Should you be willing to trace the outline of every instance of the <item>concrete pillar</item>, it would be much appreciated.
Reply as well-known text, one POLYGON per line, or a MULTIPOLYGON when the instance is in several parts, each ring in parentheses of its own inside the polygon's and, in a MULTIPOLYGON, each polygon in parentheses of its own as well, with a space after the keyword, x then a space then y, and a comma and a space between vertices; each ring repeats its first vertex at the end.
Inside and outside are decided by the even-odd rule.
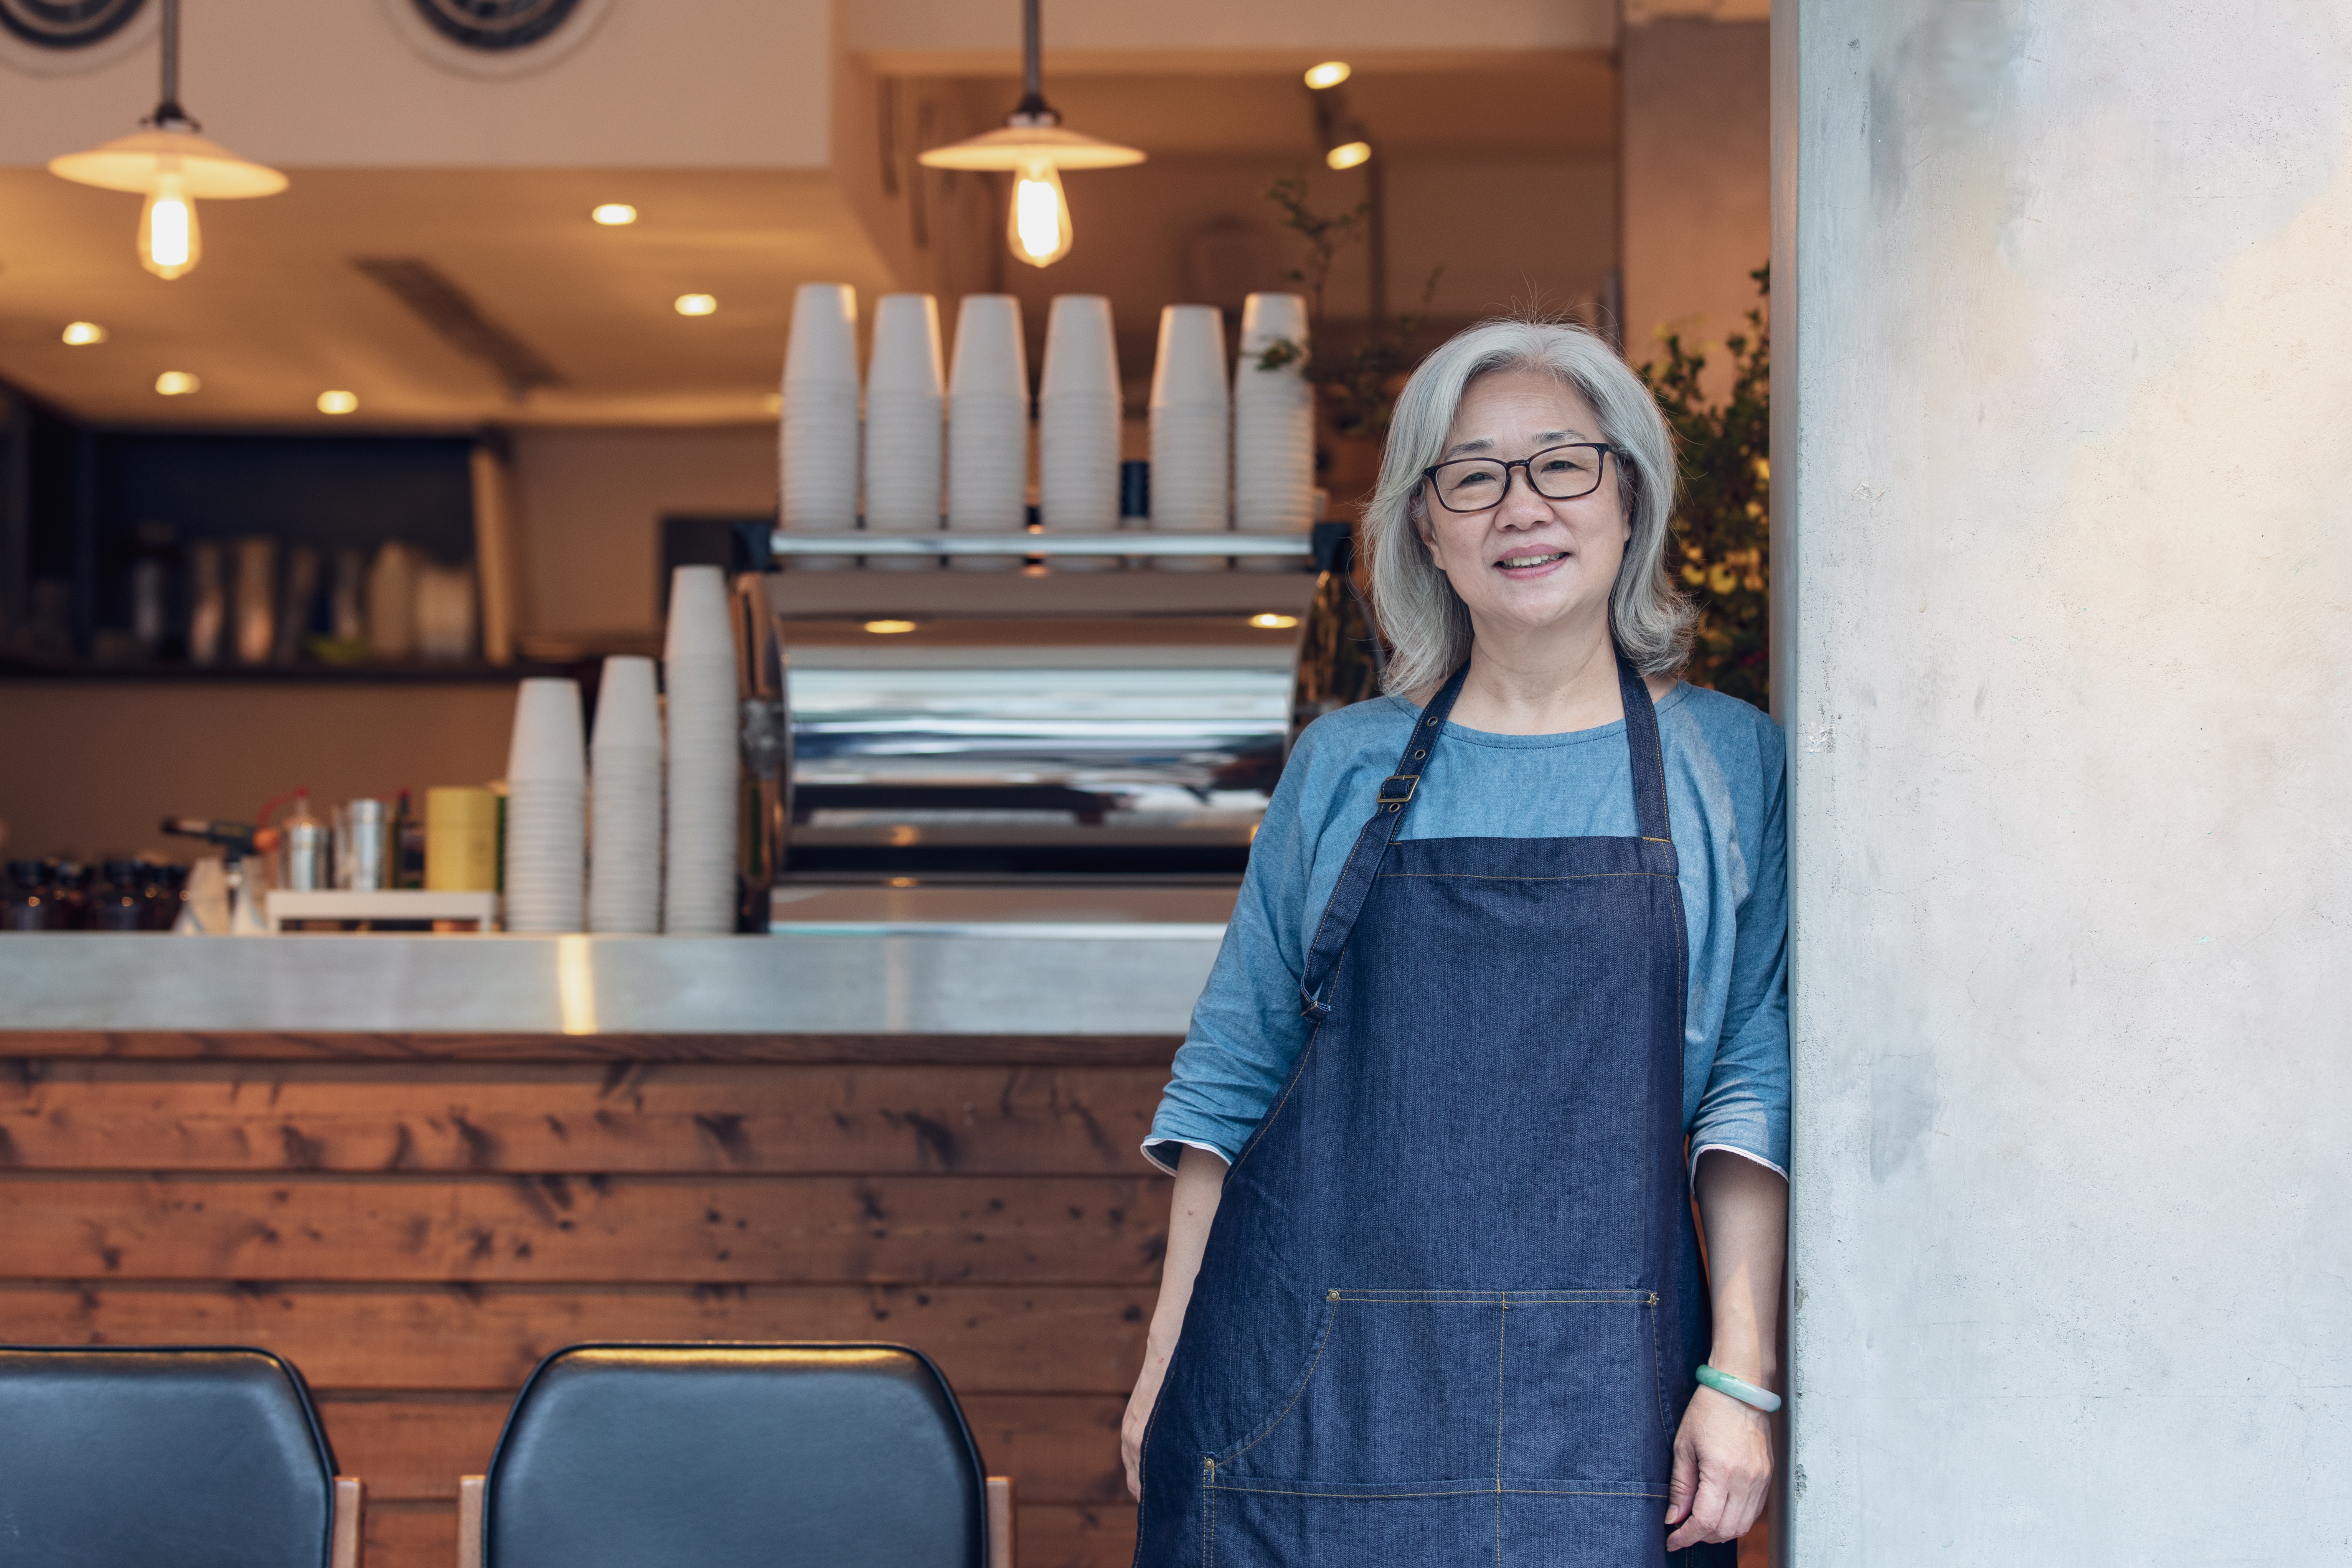
POLYGON ((2320 1563, 2352 1556, 2352 17, 2336 0, 2151 5, 2123 0, 1794 0, 1775 8, 1780 226, 1794 242, 1794 292, 1777 290, 1775 525, 1790 608, 1796 1121, 1792 1560, 1801 1564, 2320 1563))
POLYGON ((1707 390, 1719 398, 1731 384, 1726 356, 1718 347, 1728 334, 1745 331, 1745 313, 1759 303, 1750 273, 1766 260, 1771 234, 1769 192, 1769 84, 1767 7, 1759 0, 1640 0, 1629 8, 1621 36, 1621 234, 1622 324, 1626 353, 1635 363, 1662 357, 1656 338, 1661 330, 1679 331, 1687 345, 1708 353, 1707 390))

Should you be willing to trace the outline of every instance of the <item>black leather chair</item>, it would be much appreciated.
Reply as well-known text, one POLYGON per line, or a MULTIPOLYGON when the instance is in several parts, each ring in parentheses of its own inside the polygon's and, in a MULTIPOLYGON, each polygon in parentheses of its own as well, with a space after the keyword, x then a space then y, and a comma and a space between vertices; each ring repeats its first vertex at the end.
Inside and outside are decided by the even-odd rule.
POLYGON ((542 1360, 519 1394, 486 1476, 461 1482, 460 1568, 1012 1568, 1011 1482, 986 1478, 957 1402, 937 1368, 919 1352, 896 1344, 579 1344, 542 1360))
POLYGON ((0 1562, 11 1568, 357 1568, 360 1545, 360 1484, 341 1478, 303 1380, 290 1364, 266 1351, 236 1348, 0 1347, 0 1562))

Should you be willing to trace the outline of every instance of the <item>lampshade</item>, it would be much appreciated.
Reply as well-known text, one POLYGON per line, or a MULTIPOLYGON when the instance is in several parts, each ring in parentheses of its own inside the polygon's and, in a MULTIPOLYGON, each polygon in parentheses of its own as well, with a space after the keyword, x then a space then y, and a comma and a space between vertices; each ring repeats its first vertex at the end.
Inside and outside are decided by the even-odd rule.
POLYGON ((106 189, 137 193, 153 192, 163 174, 177 172, 184 195, 194 198, 229 199, 267 196, 287 189, 289 178, 280 172, 243 159, 192 131, 154 128, 116 139, 87 151, 56 157, 47 165, 50 173, 68 180, 106 189))
POLYGON ((1142 152, 1049 124, 1007 125, 919 154, 919 162, 929 167, 971 171, 1004 171, 1045 167, 1082 170, 1129 166, 1146 161, 1142 152))

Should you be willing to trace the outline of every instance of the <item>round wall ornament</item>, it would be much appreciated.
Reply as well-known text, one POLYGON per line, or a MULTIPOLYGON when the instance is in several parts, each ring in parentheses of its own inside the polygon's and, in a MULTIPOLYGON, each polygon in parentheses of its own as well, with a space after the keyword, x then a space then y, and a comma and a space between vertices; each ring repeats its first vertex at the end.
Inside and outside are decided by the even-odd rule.
POLYGON ((75 75, 103 68, 149 43, 155 32, 157 8, 147 0, 0 0, 0 61, 28 74, 42 76, 75 75))
POLYGON ((610 0, 380 0, 388 20, 414 50, 435 64, 461 74, 480 78, 503 78, 529 74, 554 64, 587 38, 610 0))

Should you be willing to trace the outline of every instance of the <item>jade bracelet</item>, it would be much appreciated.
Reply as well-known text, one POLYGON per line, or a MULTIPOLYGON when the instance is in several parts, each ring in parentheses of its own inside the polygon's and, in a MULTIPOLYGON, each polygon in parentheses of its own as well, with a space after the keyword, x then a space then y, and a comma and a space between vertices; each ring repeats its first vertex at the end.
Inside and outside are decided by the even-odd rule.
POLYGON ((1696 1376, 1699 1383, 1726 1395, 1768 1414, 1777 1412, 1782 1405, 1781 1396, 1703 1363, 1696 1370, 1696 1376))

